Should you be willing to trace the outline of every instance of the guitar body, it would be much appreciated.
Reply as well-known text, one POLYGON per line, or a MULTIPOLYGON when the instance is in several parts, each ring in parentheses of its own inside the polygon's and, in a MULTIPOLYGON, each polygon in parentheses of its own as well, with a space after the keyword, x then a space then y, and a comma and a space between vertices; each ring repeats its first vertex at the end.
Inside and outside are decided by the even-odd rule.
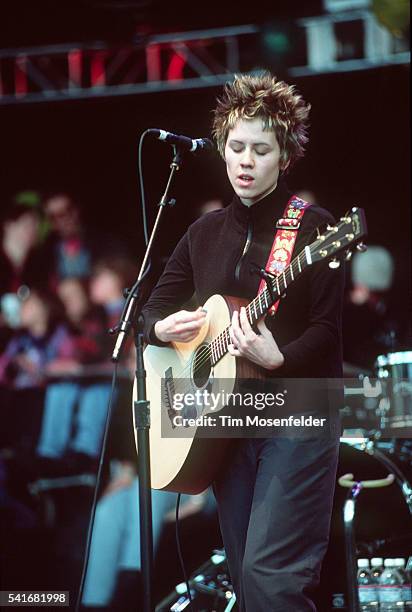
MULTIPOLYGON (((230 325, 232 313, 248 302, 239 298, 225 297, 214 295, 203 305, 207 312, 206 322, 195 339, 188 343, 171 343, 169 347, 147 346, 144 352, 144 358, 147 377, 147 397, 150 402, 150 444, 151 478, 153 488, 192 494, 200 493, 211 484, 222 461, 230 440, 221 438, 211 438, 197 437, 198 426, 186 427, 181 437, 176 437, 176 429, 168 412, 168 405, 165 399, 165 378, 172 376, 175 393, 184 392, 195 393, 197 389, 206 389, 215 395, 219 392, 232 393, 238 377, 250 378, 262 377, 258 367, 247 360, 236 358, 227 353, 212 367, 207 380, 197 380, 193 372, 193 362, 203 347, 230 325)), ((135 383, 133 391, 133 401, 137 400, 135 383)), ((211 413, 206 406, 201 414, 211 413)), ((219 405, 212 413, 225 407, 219 405)))

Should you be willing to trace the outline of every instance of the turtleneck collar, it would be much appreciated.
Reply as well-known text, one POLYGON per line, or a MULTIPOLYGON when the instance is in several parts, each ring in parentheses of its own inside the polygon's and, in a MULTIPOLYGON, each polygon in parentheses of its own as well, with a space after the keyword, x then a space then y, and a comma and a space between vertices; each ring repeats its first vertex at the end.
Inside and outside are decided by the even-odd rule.
POLYGON ((237 195, 234 196, 231 206, 234 219, 236 224, 240 225, 242 229, 252 222, 255 227, 267 226, 268 222, 273 227, 273 221, 282 216, 287 203, 292 195, 287 188, 284 181, 281 179, 274 191, 269 194, 251 206, 249 207, 243 204, 237 195))

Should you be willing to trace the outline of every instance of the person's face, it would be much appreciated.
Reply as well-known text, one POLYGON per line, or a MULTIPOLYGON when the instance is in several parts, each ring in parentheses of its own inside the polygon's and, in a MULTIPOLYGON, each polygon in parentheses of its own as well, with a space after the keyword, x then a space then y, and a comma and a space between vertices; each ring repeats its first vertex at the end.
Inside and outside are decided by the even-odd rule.
POLYGON ((122 297, 122 283, 118 275, 114 271, 107 269, 101 269, 92 276, 90 283, 90 296, 93 303, 102 305, 119 298, 122 297))
POLYGON ((228 176, 234 190, 244 205, 250 206, 258 201, 275 189, 279 177, 281 152, 274 130, 263 130, 263 121, 259 118, 239 119, 233 128, 229 132, 225 147, 225 158, 228 176))
POLYGON ((57 293, 64 305, 66 313, 70 320, 75 323, 79 322, 87 312, 89 305, 88 297, 86 291, 80 282, 76 279, 65 279, 60 282, 57 289, 57 293))
POLYGON ((5 232, 12 241, 16 241, 21 247, 28 250, 34 246, 38 240, 39 234, 39 219, 36 213, 29 211, 27 213, 22 215, 14 221, 10 221, 5 224, 5 232))
POLYGON ((21 307, 21 322, 22 326, 30 330, 41 324, 41 325, 46 324, 48 317, 49 311, 47 306, 37 294, 33 293, 23 303, 21 307))
POLYGON ((69 237, 78 232, 79 219, 78 210, 73 204, 69 197, 63 195, 54 197, 48 200, 45 209, 46 215, 54 231, 64 237, 69 237))

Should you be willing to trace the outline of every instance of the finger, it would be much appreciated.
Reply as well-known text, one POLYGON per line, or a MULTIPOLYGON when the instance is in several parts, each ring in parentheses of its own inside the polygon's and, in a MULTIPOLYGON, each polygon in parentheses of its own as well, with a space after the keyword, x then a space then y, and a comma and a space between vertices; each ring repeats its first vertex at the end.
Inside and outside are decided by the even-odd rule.
POLYGON ((243 333, 239 324, 239 316, 237 311, 234 311, 232 317, 232 324, 231 328, 232 332, 232 337, 235 345, 239 346, 239 344, 243 341, 244 337, 243 333))
POLYGON ((233 344, 229 344, 228 347, 228 351, 232 356, 236 356, 236 357, 240 356, 240 353, 238 348, 234 347, 234 345, 233 344))
POLYGON ((178 323, 186 323, 194 321, 203 321, 206 317, 206 310, 199 310, 195 311, 179 311, 175 316, 175 321, 178 323))
POLYGON ((240 323, 243 333, 247 336, 252 334, 255 335, 247 317, 246 308, 242 307, 240 311, 240 323))
POLYGON ((237 350, 238 348, 238 346, 232 330, 233 329, 229 328, 229 332, 231 343, 230 345, 237 350))
POLYGON ((174 327, 174 333, 182 333, 191 332, 195 331, 197 334, 199 330, 200 330, 202 326, 202 322, 200 321, 190 321, 192 322, 181 323, 177 323, 174 327))
POLYGON ((229 334, 232 345, 234 342, 234 336, 232 326, 230 326, 229 329, 229 334))
POLYGON ((177 341, 182 342, 189 342, 195 339, 197 335, 192 333, 190 334, 179 335, 176 339, 177 341))
POLYGON ((258 329, 261 334, 261 335, 266 336, 271 333, 267 326, 266 327, 265 319, 263 318, 258 321, 257 326, 258 329))
POLYGON ((243 335, 242 326, 241 328, 239 312, 238 311, 234 311, 232 318, 232 324, 235 334, 237 333, 238 334, 243 335))

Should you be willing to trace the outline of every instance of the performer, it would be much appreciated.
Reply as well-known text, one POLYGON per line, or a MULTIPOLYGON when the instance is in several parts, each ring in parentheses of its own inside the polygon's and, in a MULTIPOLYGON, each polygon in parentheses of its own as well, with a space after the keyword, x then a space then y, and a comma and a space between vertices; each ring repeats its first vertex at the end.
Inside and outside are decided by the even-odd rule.
MULTIPOLYGON (((200 304, 216 293, 252 299, 256 296, 261 279, 250 271, 252 263, 265 268, 273 244, 277 222, 291 198, 282 177, 304 153, 310 107, 292 87, 268 73, 257 76, 240 75, 226 85, 215 109, 213 131, 219 151, 226 164, 227 174, 235 193, 230 206, 205 215, 193 223, 178 244, 143 311, 146 342, 162 346, 172 341, 186 342, 195 338, 205 321, 206 313, 200 308, 193 312, 178 309, 195 291, 200 304)), ((339 444, 339 428, 335 423, 328 438, 314 435, 302 440, 277 436, 261 439, 238 439, 214 484, 223 541, 239 607, 242 612, 296 612, 316 609, 311 595, 319 580, 321 563, 327 547, 339 444)), ((343 272, 330 269, 324 262, 308 267, 296 284, 290 286, 275 315, 259 322, 256 330, 252 329, 243 308, 232 315, 230 354, 248 359, 264 369, 269 379, 275 377, 334 378, 342 375, 341 334, 341 307, 343 291, 343 272)), ((305 209, 294 248, 295 255, 316 236, 315 228, 334 219, 326 210, 312 204, 305 209)))

